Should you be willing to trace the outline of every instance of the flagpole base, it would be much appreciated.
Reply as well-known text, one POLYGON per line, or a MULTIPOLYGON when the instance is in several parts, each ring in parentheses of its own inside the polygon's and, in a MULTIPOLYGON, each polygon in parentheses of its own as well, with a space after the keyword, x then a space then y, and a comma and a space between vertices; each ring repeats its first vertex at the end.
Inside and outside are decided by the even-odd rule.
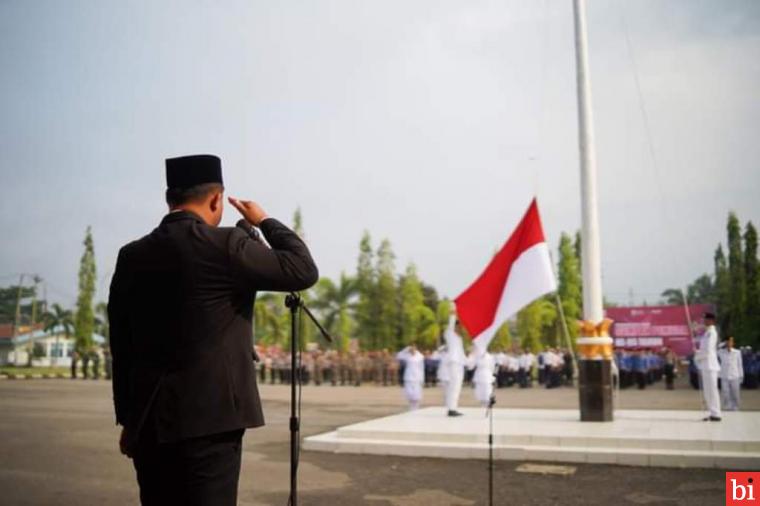
POLYGON ((609 319, 604 319, 600 322, 584 321, 579 322, 581 335, 576 342, 580 359, 578 364, 579 374, 579 389, 581 421, 596 422, 608 422, 613 420, 613 389, 612 380, 613 340, 609 336, 609 330, 613 322, 609 319))
POLYGON ((579 389, 581 422, 608 422, 613 420, 613 396, 611 368, 611 361, 603 359, 597 360, 581 359, 578 364, 579 372, 579 389))

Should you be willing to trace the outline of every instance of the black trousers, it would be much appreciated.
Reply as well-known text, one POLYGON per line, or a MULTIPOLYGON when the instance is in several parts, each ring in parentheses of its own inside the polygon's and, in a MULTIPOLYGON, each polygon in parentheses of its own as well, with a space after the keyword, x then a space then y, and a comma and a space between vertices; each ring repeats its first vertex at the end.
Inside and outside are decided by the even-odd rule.
POLYGON ((241 463, 241 448, 244 429, 190 439, 172 443, 157 443, 151 422, 146 424, 133 455, 133 461, 140 490, 140 499, 143 506, 163 505, 192 506, 235 506, 237 502, 238 483, 241 463))

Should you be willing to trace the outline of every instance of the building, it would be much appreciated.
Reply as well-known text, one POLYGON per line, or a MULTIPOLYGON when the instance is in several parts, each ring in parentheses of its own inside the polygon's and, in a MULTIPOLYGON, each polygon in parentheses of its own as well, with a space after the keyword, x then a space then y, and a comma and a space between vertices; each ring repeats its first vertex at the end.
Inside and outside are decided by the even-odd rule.
MULTIPOLYGON (((59 366, 68 368, 71 364, 71 357, 75 344, 73 336, 67 338, 62 325, 49 331, 44 331, 39 325, 35 328, 27 327, 19 327, 19 334, 13 337, 13 324, 2 324, 0 328, 0 365, 28 366, 31 354, 31 365, 37 367, 59 366)), ((102 347, 106 342, 105 337, 94 333, 93 340, 96 346, 102 347)))

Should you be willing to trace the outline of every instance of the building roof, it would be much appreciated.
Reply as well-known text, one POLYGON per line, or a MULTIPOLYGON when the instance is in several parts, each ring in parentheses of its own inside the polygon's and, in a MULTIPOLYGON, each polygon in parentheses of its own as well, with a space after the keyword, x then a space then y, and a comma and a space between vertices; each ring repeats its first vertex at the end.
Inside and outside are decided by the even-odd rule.
MULTIPOLYGON (((15 342, 17 345, 35 341, 39 339, 64 333, 64 329, 62 325, 54 327, 51 331, 37 330, 21 334, 16 337, 15 342)), ((103 336, 93 332, 93 340, 96 344, 101 345, 105 344, 106 340, 103 336)))
POLYGON ((4 339, 8 339, 12 338, 13 334, 13 324, 11 323, 3 323, 1 324, 0 325, 0 340, 4 339))

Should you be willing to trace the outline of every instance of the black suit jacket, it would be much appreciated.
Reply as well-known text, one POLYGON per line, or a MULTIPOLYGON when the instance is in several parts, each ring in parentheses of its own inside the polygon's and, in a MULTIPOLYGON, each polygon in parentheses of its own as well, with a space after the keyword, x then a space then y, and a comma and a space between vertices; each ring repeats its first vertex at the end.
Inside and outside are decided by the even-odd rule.
POLYGON ((308 288, 318 280, 318 272, 306 246, 296 234, 275 219, 266 219, 260 227, 271 249, 251 233, 251 227, 241 220, 237 227, 211 227, 191 212, 181 211, 168 214, 152 233, 121 248, 111 284, 108 307, 113 365, 113 390, 116 419, 135 440, 149 413, 159 441, 166 442, 263 425, 264 421, 255 377, 252 326, 254 300, 257 290, 294 291, 308 288))

